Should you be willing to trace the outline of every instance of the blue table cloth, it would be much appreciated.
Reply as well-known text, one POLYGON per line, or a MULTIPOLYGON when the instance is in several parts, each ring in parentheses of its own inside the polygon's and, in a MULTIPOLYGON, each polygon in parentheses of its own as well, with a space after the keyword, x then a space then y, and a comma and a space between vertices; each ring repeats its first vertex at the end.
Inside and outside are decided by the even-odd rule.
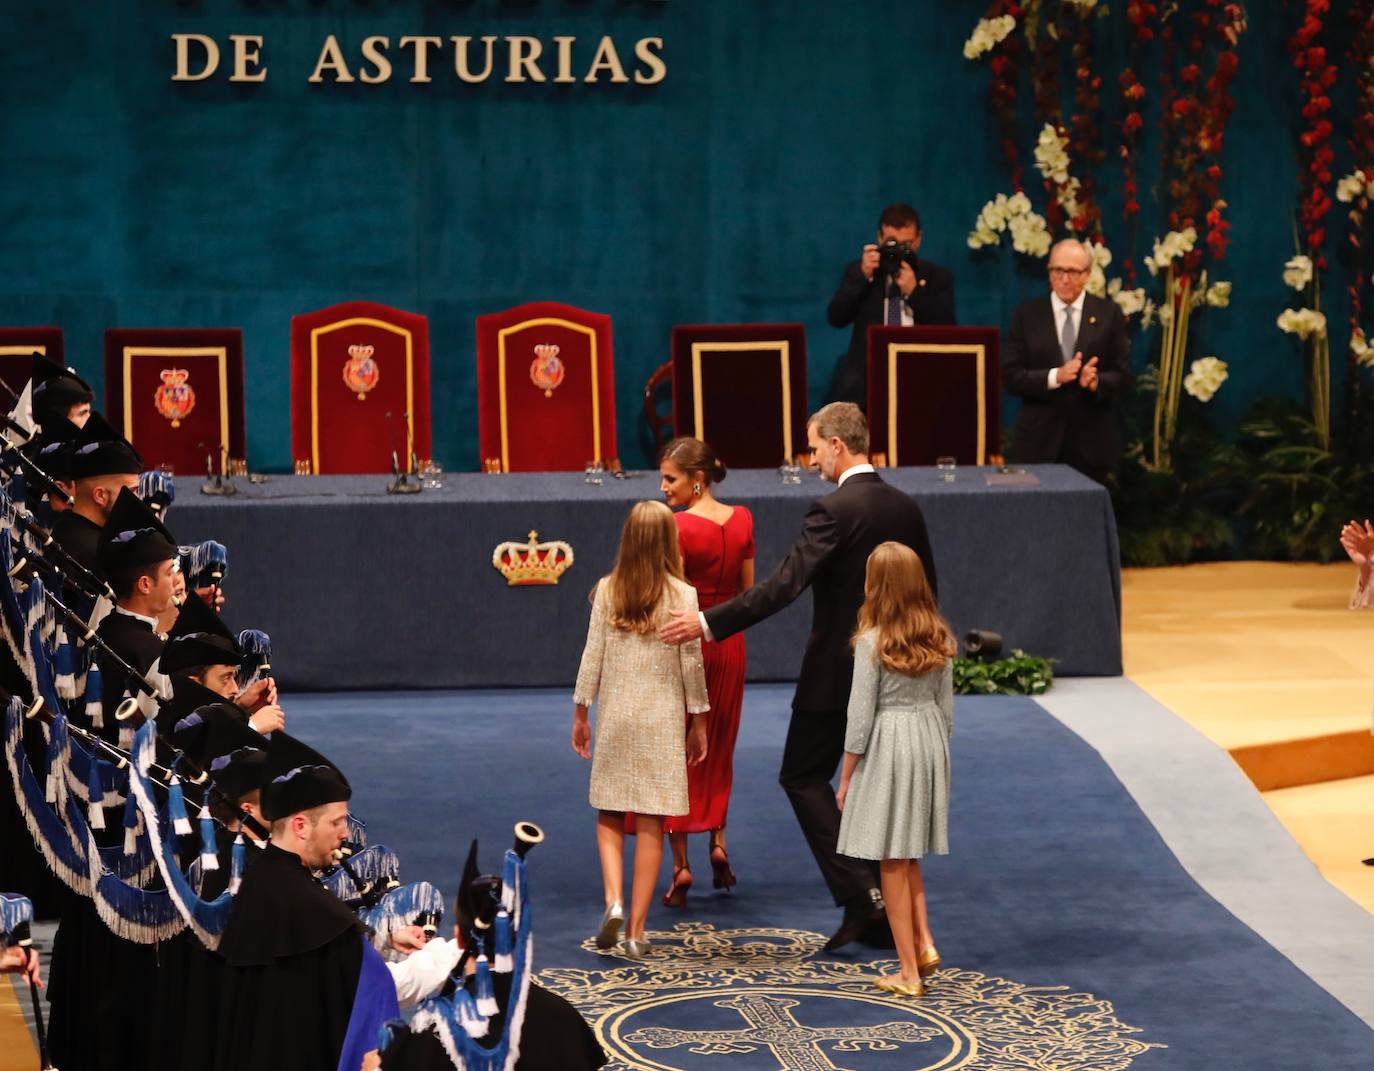
MULTIPOLYGON (((216 538, 229 548, 225 617, 234 628, 264 628, 274 640, 274 673, 283 687, 329 689, 567 685, 571 692, 589 615, 588 592, 613 563, 621 525, 633 500, 659 497, 657 474, 644 473, 589 486, 580 473, 445 474, 442 487, 406 497, 386 494, 387 477, 273 477, 261 485, 238 479, 239 494, 222 498, 198 495, 199 481, 182 477, 167 522, 180 543, 216 538), (572 545, 576 560, 556 586, 511 587, 492 564, 492 550, 506 540, 524 544, 530 531, 572 545)), ((958 634, 980 627, 1002 632, 1008 646, 1056 659, 1056 672, 1066 675, 1118 675, 1121 671, 1119 555, 1111 503, 1105 489, 1063 466, 1031 466, 1034 485, 990 486, 996 470, 966 467, 945 483, 934 468, 883 469, 882 477, 916 497, 925 513, 938 570, 942 606, 958 634)), ((746 505, 754 512, 759 578, 774 568, 795 539, 809 502, 831 488, 807 472, 799 485, 784 484, 776 472, 741 469, 716 488, 722 501, 746 505)), ((749 679, 794 679, 810 623, 810 595, 747 633, 749 679)))

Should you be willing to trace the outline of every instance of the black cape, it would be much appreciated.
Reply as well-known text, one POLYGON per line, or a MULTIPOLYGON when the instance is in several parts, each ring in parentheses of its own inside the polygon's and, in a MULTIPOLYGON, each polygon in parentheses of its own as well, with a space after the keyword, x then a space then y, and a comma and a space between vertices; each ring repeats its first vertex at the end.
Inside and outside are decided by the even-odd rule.
MULTIPOLYGON (((528 991, 516 1071, 594 1071, 607 1063, 607 1058, 593 1031, 567 1000, 532 982, 528 991)), ((453 1066, 437 1035, 431 1032, 414 1033, 400 1030, 382 1056, 382 1071, 453 1071, 453 1066)), ((504 1007, 509 997, 510 974, 495 974, 493 979, 498 1001, 504 1007)), ((491 1017, 485 1043, 493 1043, 503 1028, 503 1015, 491 1017)))
POLYGON ((102 528, 73 510, 62 510, 55 518, 52 531, 54 541, 76 561, 97 576, 105 575, 99 566, 98 549, 102 528))
POLYGON ((218 951, 226 962, 214 1066, 220 1071, 262 1071, 266 1068, 289 1068, 293 1071, 336 1071, 347 1031, 362 964, 362 930, 353 913, 314 880, 298 857, 271 844, 258 853, 239 890, 218 951))

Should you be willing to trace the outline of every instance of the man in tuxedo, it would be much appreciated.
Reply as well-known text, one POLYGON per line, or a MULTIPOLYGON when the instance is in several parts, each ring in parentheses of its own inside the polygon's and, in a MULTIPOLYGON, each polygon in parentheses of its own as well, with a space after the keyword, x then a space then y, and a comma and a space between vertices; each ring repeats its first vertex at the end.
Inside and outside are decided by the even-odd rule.
POLYGON ((1049 258, 1050 295, 1023 304, 1015 312, 1002 362, 1004 388, 1023 399, 1014 434, 1013 454, 1019 462, 1068 464, 1101 484, 1121 454, 1115 401, 1129 391, 1133 381, 1129 365, 1129 349, 1124 316, 1114 301, 1085 293, 1092 258, 1082 243, 1069 238, 1054 245, 1049 258))
POLYGON ((933 591, 936 587, 935 567, 922 512, 913 498, 882 481, 868 461, 868 425, 860 409, 850 402, 829 403, 809 419, 807 430, 813 468, 838 488, 811 505, 796 543, 773 575, 731 600, 699 614, 677 613, 659 633, 664 642, 680 643, 699 638, 717 642, 783 610, 809 587, 813 590, 813 621, 801 668, 779 778, 836 904, 844 907, 844 921, 825 947, 831 951, 864 935, 871 925, 885 921, 876 865, 836 854, 840 814, 831 784, 842 755, 853 666, 851 639, 863 600, 867 559, 874 548, 888 539, 905 544, 920 555, 933 591))
POLYGON ((876 242, 865 245, 860 259, 847 264, 841 281, 828 306, 827 319, 835 329, 853 325, 848 351, 837 364, 829 393, 832 400, 850 401, 864 408, 867 404, 867 337, 869 327, 878 323, 900 326, 925 325, 952 325, 956 323, 953 276, 947 269, 916 257, 922 238, 919 216, 911 205, 900 203, 885 207, 880 217, 876 242), (895 240, 903 254, 896 275, 881 272, 880 245, 895 240))

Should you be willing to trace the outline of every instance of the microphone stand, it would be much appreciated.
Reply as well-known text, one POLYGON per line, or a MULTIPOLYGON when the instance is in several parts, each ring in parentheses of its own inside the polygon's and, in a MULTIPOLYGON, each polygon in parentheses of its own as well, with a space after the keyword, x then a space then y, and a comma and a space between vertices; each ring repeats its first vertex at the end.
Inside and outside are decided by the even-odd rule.
POLYGON ((228 496, 236 494, 238 490, 231 477, 227 476, 224 471, 227 466, 227 449, 222 447, 222 458, 219 472, 214 472, 213 452, 205 448, 205 444, 201 443, 200 447, 205 450, 207 480, 201 487, 201 493, 205 495, 228 496))
POLYGON ((391 449, 390 455, 393 479, 387 488, 387 494, 408 494, 419 493, 423 488, 422 482, 410 471, 402 472, 399 463, 391 411, 386 412, 391 449))

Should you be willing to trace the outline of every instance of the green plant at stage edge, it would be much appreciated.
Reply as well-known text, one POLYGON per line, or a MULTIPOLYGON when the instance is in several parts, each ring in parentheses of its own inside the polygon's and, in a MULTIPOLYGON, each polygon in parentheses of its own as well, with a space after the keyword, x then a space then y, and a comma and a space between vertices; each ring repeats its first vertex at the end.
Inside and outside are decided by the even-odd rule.
POLYGON ((1014 649, 1011 657, 990 661, 958 657, 953 661, 953 687, 955 694, 964 695, 993 694, 1016 695, 1040 695, 1048 691, 1053 682, 1052 660, 1030 655, 1019 649, 1014 649))

